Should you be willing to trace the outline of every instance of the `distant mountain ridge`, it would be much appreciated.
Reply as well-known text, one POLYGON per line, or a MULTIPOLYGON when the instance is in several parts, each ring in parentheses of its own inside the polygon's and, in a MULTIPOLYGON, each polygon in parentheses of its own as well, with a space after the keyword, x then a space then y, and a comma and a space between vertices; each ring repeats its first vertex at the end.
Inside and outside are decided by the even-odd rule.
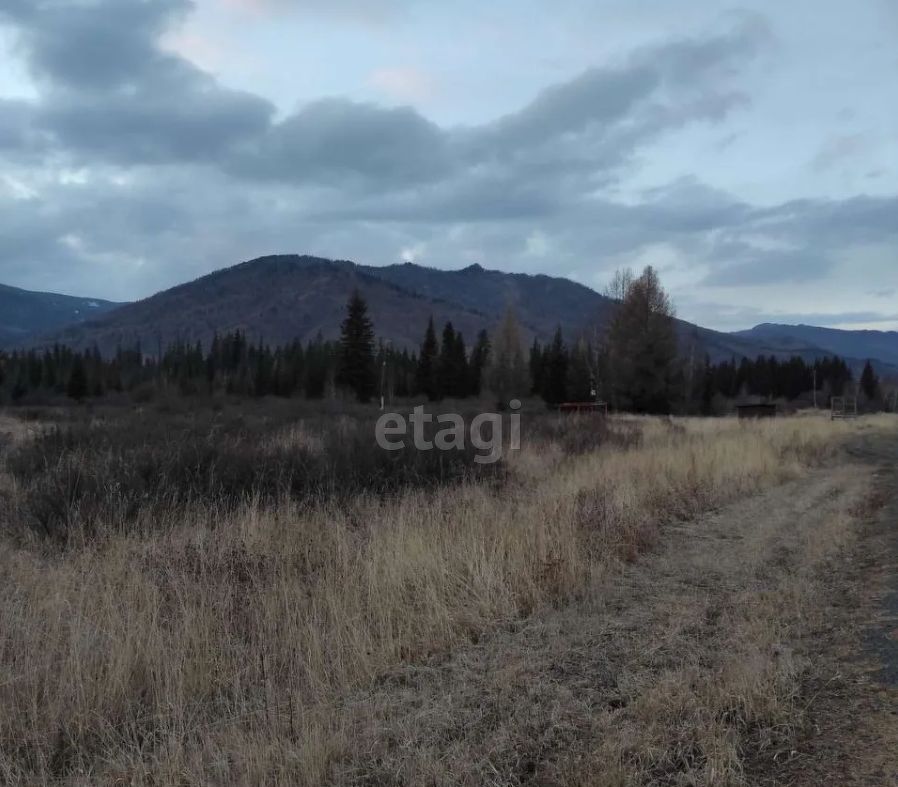
POLYGON ((17 344, 33 334, 49 332, 71 324, 91 319, 117 308, 122 305, 100 299, 75 297, 50 293, 29 291, 0 284, 0 348, 17 344))
MULTIPOLYGON (((549 341, 559 325, 568 341, 603 328, 612 313, 615 302, 583 285, 560 277, 499 272, 474 265, 458 270, 439 270, 408 263, 377 267, 310 256, 276 255, 251 260, 209 274, 134 303, 104 308, 98 317, 59 328, 58 324, 41 330, 28 343, 35 347, 57 342, 80 348, 95 346, 108 355, 118 347, 140 347, 150 355, 178 340, 208 346, 215 334, 242 329, 251 340, 277 345, 297 339, 337 338, 349 293, 357 288, 366 299, 377 335, 400 348, 417 349, 431 315, 439 328, 450 319, 470 344, 481 329, 494 330, 508 306, 514 307, 526 341, 549 341)), ((782 358, 798 355, 807 360, 838 353, 858 369, 867 357, 875 359, 881 372, 898 375, 898 333, 856 332, 798 326, 763 326, 728 334, 677 320, 683 352, 699 359, 706 353, 715 361, 770 355, 782 358)))
POLYGON ((382 268, 307 256, 278 255, 256 259, 223 269, 128 305, 98 319, 40 337, 31 344, 45 344, 56 341, 75 347, 98 346, 103 353, 113 352, 117 346, 132 347, 139 343, 144 351, 153 353, 176 340, 209 344, 214 334, 242 329, 253 340, 277 345, 296 339, 337 338, 349 293, 357 288, 366 300, 378 336, 402 348, 417 349, 431 315, 439 327, 448 320, 471 342, 481 329, 494 329, 508 305, 513 306, 522 326, 525 340, 548 340, 559 324, 567 336, 576 336, 589 319, 609 314, 613 302, 586 287, 566 279, 489 271, 479 266, 453 271, 431 269, 406 263, 382 268))
POLYGON ((784 347, 817 347, 846 358, 874 359, 883 364, 898 367, 898 331, 846 330, 803 325, 789 325, 764 323, 747 330, 736 332, 735 335, 754 341, 773 342, 784 347))

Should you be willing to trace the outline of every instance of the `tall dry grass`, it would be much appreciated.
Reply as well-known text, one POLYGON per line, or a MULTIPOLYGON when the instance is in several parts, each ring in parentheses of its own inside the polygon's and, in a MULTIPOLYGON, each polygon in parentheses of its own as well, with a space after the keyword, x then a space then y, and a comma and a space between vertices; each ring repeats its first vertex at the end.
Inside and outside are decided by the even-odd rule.
POLYGON ((327 780, 333 762, 353 746, 343 733, 341 703, 392 665, 449 649, 505 622, 592 592, 594 580, 618 560, 631 560, 651 546, 665 521, 684 517, 796 475, 834 451, 842 438, 858 429, 884 428, 873 420, 849 424, 802 418, 744 425, 733 421, 628 419, 626 427, 642 434, 634 445, 569 454, 553 438, 531 443, 509 460, 505 486, 471 483, 433 489, 411 489, 387 499, 362 493, 347 504, 299 505, 288 500, 267 507, 253 500, 214 519, 195 502, 157 528, 119 529, 61 552, 28 545, 4 548, 0 560, 0 782, 97 784, 260 783, 317 785, 327 780))

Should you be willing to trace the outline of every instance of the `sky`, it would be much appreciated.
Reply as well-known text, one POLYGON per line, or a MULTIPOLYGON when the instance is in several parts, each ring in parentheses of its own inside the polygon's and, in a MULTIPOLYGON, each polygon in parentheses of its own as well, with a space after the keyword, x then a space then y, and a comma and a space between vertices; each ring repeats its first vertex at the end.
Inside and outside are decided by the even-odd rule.
POLYGON ((564 276, 601 291, 618 268, 656 266, 683 319, 730 331, 765 322, 800 322, 836 327, 898 330, 898 4, 891 0, 736 0, 453 0, 0 0, 0 282, 19 287, 116 300, 134 300, 234 263, 271 253, 311 254, 375 265, 407 261, 449 270, 479 264, 496 270, 564 276))

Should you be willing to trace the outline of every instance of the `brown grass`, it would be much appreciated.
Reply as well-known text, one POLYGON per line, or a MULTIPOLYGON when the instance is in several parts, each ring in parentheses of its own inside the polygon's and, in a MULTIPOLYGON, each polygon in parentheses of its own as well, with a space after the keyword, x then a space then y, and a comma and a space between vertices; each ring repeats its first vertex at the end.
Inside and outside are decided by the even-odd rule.
MULTIPOLYGON (((846 423, 804 418, 746 425, 731 421, 635 419, 642 436, 638 446, 568 455, 553 442, 530 444, 510 461, 510 477, 504 487, 473 483, 433 490, 410 490, 388 500, 361 494, 349 505, 296 506, 288 501, 269 508, 250 503, 212 523, 200 508, 188 508, 164 527, 115 533, 64 552, 47 552, 37 544, 3 548, 0 559, 0 782, 98 784, 320 784, 342 772, 336 765, 353 751, 346 699, 398 665, 421 661, 472 642, 501 626, 547 609, 594 596, 610 570, 655 545, 660 528, 772 485, 798 477, 835 450, 841 439, 859 429, 888 429, 885 419, 846 423)), ((675 711, 695 725, 705 724, 702 707, 714 705, 714 685, 695 695, 679 675, 666 676, 634 712, 659 718, 686 703, 696 712, 675 711)), ((767 649, 774 632, 765 628, 790 597, 747 617, 740 649, 767 649)), ((732 740, 720 738, 720 767, 733 771, 732 740)), ((745 690, 734 711, 768 701, 745 690)), ((739 686, 741 660, 725 685, 739 686)), ((278 440, 313 440, 303 430, 278 440)), ((786 658, 775 668, 789 676, 786 658)))

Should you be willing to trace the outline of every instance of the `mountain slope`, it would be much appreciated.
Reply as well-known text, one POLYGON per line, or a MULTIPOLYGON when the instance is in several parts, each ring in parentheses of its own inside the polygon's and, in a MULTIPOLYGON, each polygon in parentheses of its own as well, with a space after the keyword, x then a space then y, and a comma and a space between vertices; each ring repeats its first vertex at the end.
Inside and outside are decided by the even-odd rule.
POLYGON ((819 347, 833 354, 862 360, 870 358, 892 366, 898 366, 898 332, 889 332, 869 330, 852 331, 803 325, 784 325, 767 323, 756 326, 751 329, 738 332, 734 335, 753 341, 763 341, 785 347, 819 347))
POLYGON ((362 266, 364 272, 427 298, 436 298, 497 319, 511 305, 527 333, 544 341, 549 340, 560 324, 566 337, 571 338, 592 322, 604 323, 610 315, 613 304, 609 299, 582 285, 568 279, 539 275, 516 274, 484 269, 478 265, 455 271, 443 271, 407 263, 378 268, 362 266))
POLYGON ((121 305, 99 299, 81 298, 50 293, 36 292, 0 285, 0 347, 13 346, 25 340, 32 334, 46 334, 70 324, 84 321, 106 313, 121 305))
POLYGON ((351 262, 334 262, 314 257, 274 256, 259 259, 221 270, 129 305, 99 319, 70 327, 41 341, 59 341, 75 347, 98 346, 103 353, 112 353, 117 346, 134 347, 139 343, 145 352, 153 353, 175 341, 202 342, 207 348, 214 334, 241 329, 253 340, 279 345, 297 338, 307 341, 319 334, 331 339, 338 337, 349 293, 357 288, 366 300, 378 336, 389 339, 400 347, 417 347, 431 313, 439 325, 449 319, 471 340, 478 331, 493 324, 489 316, 432 298, 421 297, 371 275, 351 262))
MULTIPOLYGON (((377 335, 402 348, 418 349, 428 318, 432 315, 439 328, 449 319, 470 343, 480 329, 493 330, 510 304, 516 311, 525 341, 548 341, 559 324, 568 342, 606 324, 614 305, 610 299, 568 279, 505 273, 474 266, 455 271, 436 270, 408 263, 380 268, 307 256, 284 255, 260 258, 224 269, 80 324, 46 334, 37 345, 58 341, 81 348, 97 345, 103 353, 113 353, 117 346, 142 348, 152 354, 178 339, 208 346, 214 334, 241 329, 253 340, 279 345, 297 338, 307 342, 318 334, 331 339, 338 337, 347 298, 357 288, 367 301, 377 335)), ((797 354, 808 360, 837 352, 849 359, 875 357, 882 348, 884 357, 891 360, 888 341, 850 345, 851 354, 813 341, 820 334, 792 335, 785 331, 722 333, 677 320, 683 353, 699 360, 707 353, 713 361, 769 354, 782 358, 797 354)), ((881 368, 889 373, 895 368, 882 359, 881 368)))

